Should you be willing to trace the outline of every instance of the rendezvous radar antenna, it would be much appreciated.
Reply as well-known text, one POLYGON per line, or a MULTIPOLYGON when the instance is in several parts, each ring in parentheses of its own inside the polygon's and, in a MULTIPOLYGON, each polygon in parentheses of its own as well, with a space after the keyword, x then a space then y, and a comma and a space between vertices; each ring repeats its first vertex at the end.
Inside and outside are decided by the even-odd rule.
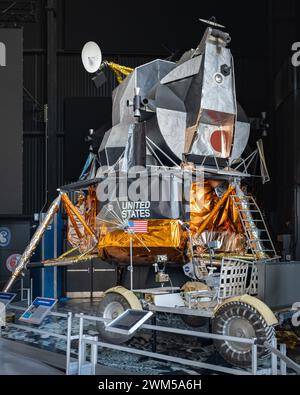
POLYGON ((208 20, 200 18, 198 20, 202 23, 207 24, 205 25, 211 26, 216 28, 220 28, 222 29, 226 28, 225 26, 218 23, 216 17, 213 16, 208 20))
POLYGON ((102 63, 102 53, 100 47, 94 42, 90 41, 85 44, 82 50, 81 59, 82 57, 82 62, 86 71, 89 73, 95 73, 99 70, 102 63))
POLYGON ((98 44, 92 41, 88 41, 84 46, 82 50, 81 56, 83 65, 86 71, 91 74, 96 74, 92 79, 96 87, 99 88, 106 82, 106 78, 104 74, 105 69, 108 68, 112 70, 116 77, 119 84, 121 84, 126 77, 133 72, 134 68, 124 66, 111 61, 103 60, 102 52, 98 44))

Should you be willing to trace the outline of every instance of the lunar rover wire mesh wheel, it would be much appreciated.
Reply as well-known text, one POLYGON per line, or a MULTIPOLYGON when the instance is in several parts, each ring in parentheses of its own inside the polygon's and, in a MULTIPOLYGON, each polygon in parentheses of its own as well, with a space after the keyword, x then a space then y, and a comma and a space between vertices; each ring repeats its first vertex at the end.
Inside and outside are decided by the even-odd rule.
MULTIPOLYGON (((217 312, 212 324, 212 330, 214 334, 247 338, 257 338, 257 353, 259 359, 264 359, 270 355, 270 351, 263 346, 266 341, 271 343, 272 339, 275 335, 275 331, 273 326, 268 326, 261 314, 253 307, 247 304, 240 302, 232 302, 225 305, 217 312)), ((214 340, 215 345, 220 355, 228 362, 233 365, 240 367, 247 367, 251 366, 252 360, 252 349, 251 344, 237 343, 238 342, 214 340)))
MULTIPOLYGON (((117 293, 108 293, 100 302, 99 306, 98 311, 99 316, 102 317, 109 322, 110 321, 116 318, 128 309, 131 308, 127 300, 121 295, 117 293)), ((107 331, 105 329, 106 324, 103 322, 97 322, 97 327, 99 334, 100 339, 98 340, 115 344, 120 344, 124 343, 129 340, 133 336, 128 336, 107 331)))

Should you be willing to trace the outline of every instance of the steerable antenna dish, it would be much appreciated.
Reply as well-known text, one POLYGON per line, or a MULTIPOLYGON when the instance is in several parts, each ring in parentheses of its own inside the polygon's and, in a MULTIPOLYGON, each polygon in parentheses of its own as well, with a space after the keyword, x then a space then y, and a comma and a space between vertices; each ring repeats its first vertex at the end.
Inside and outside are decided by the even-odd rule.
POLYGON ((82 54, 81 54, 83 66, 88 73, 96 73, 99 69, 101 65, 102 61, 102 53, 100 47, 94 42, 90 41, 85 44, 82 50, 82 54))
POLYGON ((215 18, 210 19, 212 20, 200 19, 199 17, 199 21, 210 26, 218 28, 224 28, 226 27, 222 25, 217 23, 215 19, 215 18))

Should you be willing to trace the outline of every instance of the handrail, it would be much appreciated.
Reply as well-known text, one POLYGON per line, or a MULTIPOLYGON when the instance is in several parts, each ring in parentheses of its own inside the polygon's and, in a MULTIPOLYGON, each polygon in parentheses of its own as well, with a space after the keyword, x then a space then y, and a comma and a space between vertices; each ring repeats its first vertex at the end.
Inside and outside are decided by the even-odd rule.
MULTIPOLYGON (((243 338, 232 336, 218 335, 210 333, 199 332, 181 329, 171 328, 168 327, 144 324, 141 328, 150 330, 154 331, 172 333, 177 334, 197 337, 209 339, 218 340, 234 341, 238 343, 249 344, 256 344, 257 339, 255 338, 247 339, 249 338, 243 338)), ((78 313, 73 316, 76 318, 81 318, 89 321, 106 322, 108 321, 100 317, 93 316, 81 314, 78 313)))
POLYGON ((103 342, 94 340, 90 338, 86 338, 83 336, 81 340, 84 344, 94 345, 118 351, 130 353, 132 354, 145 356, 151 358, 190 366, 195 367, 202 369, 216 371, 229 374, 240 375, 252 375, 252 373, 247 371, 238 369, 220 366, 208 363, 171 356, 133 348, 103 342))
MULTIPOLYGON (((50 332, 46 330, 37 328, 29 325, 24 325, 9 323, 5 324, 9 328, 13 328, 42 335, 46 335, 62 340, 66 341, 66 375, 71 375, 71 370, 70 368, 71 364, 71 342, 78 339, 78 335, 72 335, 72 321, 74 316, 72 312, 65 313, 49 312, 48 316, 58 317, 63 318, 67 320, 67 329, 66 327, 67 333, 65 334, 61 334, 54 332, 50 332)), ((25 311, 28 309, 21 306, 13 305, 11 304, 6 308, 18 311, 25 311)), ((2 335, 0 327, 0 339, 2 335)))
POLYGON ((217 340, 233 341, 239 343, 250 344, 252 349, 252 357, 251 372, 241 369, 237 369, 186 359, 154 352, 151 352, 134 348, 121 346, 103 342, 91 337, 84 334, 84 320, 102 322, 107 322, 103 318, 94 316, 87 315, 77 313, 73 316, 80 319, 79 327, 78 360, 78 374, 82 375, 82 367, 85 362, 86 364, 86 345, 90 345, 92 347, 91 354, 91 372, 95 372, 95 366, 97 362, 98 347, 105 347, 114 350, 145 356, 156 359, 197 367, 201 369, 212 370, 229 374, 244 375, 256 375, 258 371, 257 368, 257 339, 255 338, 250 339, 230 336, 225 336, 208 333, 192 331, 186 330, 146 324, 142 325, 141 328, 154 331, 171 333, 210 339, 217 340))
POLYGON ((268 349, 286 364, 289 368, 293 369, 296 373, 300 374, 300 365, 295 362, 281 352, 277 349, 273 347, 270 343, 266 342, 265 341, 264 346, 268 349))

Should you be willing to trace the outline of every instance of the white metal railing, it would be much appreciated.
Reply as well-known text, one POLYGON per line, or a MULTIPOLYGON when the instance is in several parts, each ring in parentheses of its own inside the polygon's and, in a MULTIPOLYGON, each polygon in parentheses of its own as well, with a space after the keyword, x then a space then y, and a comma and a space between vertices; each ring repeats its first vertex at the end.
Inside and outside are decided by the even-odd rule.
POLYGON ((98 347, 103 347, 123 352, 144 356, 155 359, 172 362, 188 366, 196 367, 202 369, 237 375, 257 375, 258 373, 257 343, 255 338, 250 339, 219 335, 208 333, 192 331, 160 326, 144 324, 141 328, 153 331, 163 332, 195 337, 215 340, 232 341, 239 343, 250 344, 252 349, 252 358, 251 371, 240 369, 226 367, 172 356, 123 346, 103 342, 99 341, 98 337, 93 337, 84 335, 84 321, 104 322, 104 318, 80 314, 75 314, 75 318, 79 318, 78 368, 77 375, 86 374, 95 374, 96 365, 97 363, 98 347), (86 359, 88 345, 91 346, 91 352, 90 365, 86 359))
POLYGON ((228 336, 218 335, 210 333, 200 332, 146 324, 142 325, 140 329, 177 334, 215 340, 229 341, 233 341, 238 343, 251 344, 252 352, 251 371, 243 369, 231 368, 215 365, 153 352, 103 342, 96 336, 90 336, 84 335, 84 321, 102 322, 106 321, 100 317, 86 315, 82 314, 75 314, 75 318, 79 318, 79 333, 77 374, 95 374, 98 357, 99 347, 103 347, 114 350, 166 361, 213 371, 237 375, 287 375, 287 366, 298 374, 300 374, 300 365, 299 365, 286 356, 286 344, 279 344, 280 349, 279 351, 276 337, 272 341, 272 345, 265 341, 264 346, 270 350, 270 357, 271 367, 266 369, 262 368, 258 369, 257 339, 253 338, 251 339, 228 336), (90 363, 86 360, 87 352, 87 346, 91 346, 90 363), (279 370, 278 367, 278 360, 279 362, 279 370))
POLYGON ((288 367, 298 374, 300 375, 300 365, 294 362, 294 361, 287 357, 286 352, 286 344, 281 344, 279 345, 280 349, 278 351, 278 346, 276 337, 272 341, 272 345, 267 342, 264 343, 264 346, 271 351, 271 369, 272 375, 277 375, 279 371, 282 376, 287 374, 287 367, 288 367), (279 359, 280 366, 280 370, 278 371, 278 361, 279 359))
MULTIPOLYGON (((255 338, 249 339, 188 330, 145 324, 141 328, 155 332, 162 332, 194 337, 214 340, 229 341, 233 341, 237 343, 250 344, 252 349, 252 361, 250 370, 231 368, 187 359, 138 349, 129 347, 102 342, 97 336, 88 336, 84 334, 84 325, 85 321, 96 322, 104 322, 104 318, 89 315, 81 314, 50 312, 50 316, 67 319, 67 327, 66 334, 61 334, 30 326, 7 323, 7 327, 35 333, 42 335, 46 335, 66 341, 66 366, 65 371, 67 375, 76 374, 80 375, 85 374, 94 375, 96 371, 96 367, 98 359, 99 346, 101 347, 160 360, 197 368, 230 374, 239 375, 260 375, 265 374, 272 375, 287 375, 287 366, 300 375, 300 366, 286 356, 286 344, 279 344, 279 351, 276 338, 273 339, 272 344, 265 342, 264 346, 271 351, 271 367, 266 369, 259 369, 258 366, 257 342, 255 338), (78 340, 78 361, 71 361, 71 345, 73 340, 78 340), (79 318, 79 335, 72 335, 72 326, 74 318, 79 318), (91 346, 90 362, 87 361, 87 347, 91 346)), ((7 308, 18 311, 25 311, 26 308, 15 305, 11 305, 7 308)), ((0 338, 1 336, 1 327, 0 329, 0 338)))
POLYGON ((30 306, 32 302, 33 286, 33 281, 34 280, 30 279, 30 288, 28 288, 24 287, 24 282, 23 277, 20 282, 21 284, 21 288, 16 291, 19 291, 20 293, 20 300, 21 302, 26 301, 28 307, 30 306), (27 296, 24 296, 25 295, 27 296))
MULTIPOLYGON (((71 364, 71 344, 73 340, 78 340, 78 335, 72 336, 73 313, 71 312, 66 313, 50 312, 48 316, 63 318, 67 320, 67 329, 66 334, 60 334, 55 332, 51 332, 47 330, 37 328, 30 326, 10 323, 6 323, 6 328, 13 328, 24 331, 29 332, 36 333, 40 335, 45 335, 56 338, 62 340, 66 341, 66 365, 65 369, 66 375, 72 374, 70 370, 71 364)), ((11 304, 7 309, 10 310, 20 311, 24 312, 27 308, 11 304)), ((2 330, 0 327, 0 338, 2 335, 2 330)))

